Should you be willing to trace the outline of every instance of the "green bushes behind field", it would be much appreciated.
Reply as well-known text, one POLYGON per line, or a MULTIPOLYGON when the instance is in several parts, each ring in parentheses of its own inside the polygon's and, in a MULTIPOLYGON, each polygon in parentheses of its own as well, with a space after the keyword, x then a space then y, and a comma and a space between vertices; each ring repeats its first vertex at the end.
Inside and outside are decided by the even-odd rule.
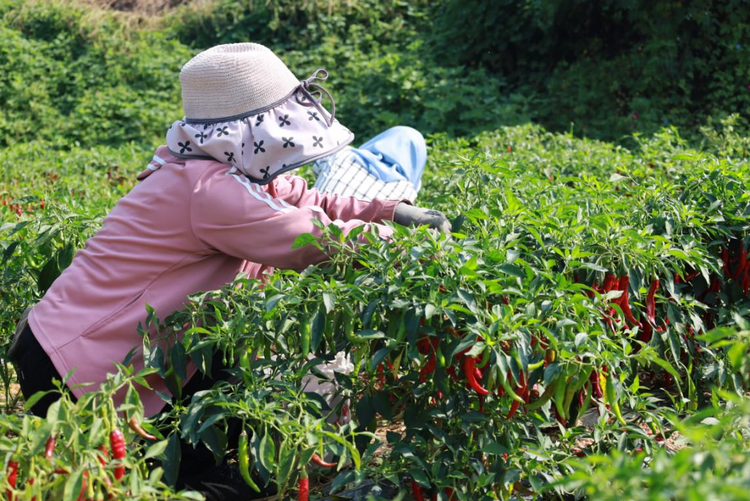
POLYGON ((278 0, 263 2, 224 0, 183 4, 153 20, 137 13, 119 13, 67 0, 42 1, 1 0, 0 5, 0 108, 1 146, 42 139, 59 149, 71 144, 116 146, 133 140, 151 146, 160 140, 166 127, 181 114, 178 74, 181 65, 198 51, 219 43, 254 41, 271 46, 301 79, 321 66, 332 72, 328 85, 336 98, 339 119, 362 138, 394 124, 408 124, 428 133, 441 132, 462 136, 534 120, 553 130, 570 130, 591 137, 620 140, 633 132, 652 132, 667 124, 680 126, 688 137, 709 119, 747 111, 750 99, 750 45, 743 45, 749 31, 747 2, 616 2, 439 1, 320 0, 305 2, 278 0))
POLYGON ((100 11, 92 15, 91 8, 64 1, 27 3, 6 0, 0 4, 1 34, 5 41, 0 51, 0 125, 6 133, 0 139, 1 146, 34 140, 49 142, 59 148, 74 143, 82 146, 122 144, 131 141, 155 144, 171 122, 182 117, 178 76, 181 65, 200 50, 219 43, 254 41, 272 46, 301 79, 320 67, 328 68, 332 75, 327 85, 335 95, 339 119, 362 138, 394 124, 410 124, 427 133, 439 131, 463 135, 511 122, 527 121, 524 99, 508 98, 498 91, 501 82, 480 70, 467 72, 458 66, 441 67, 433 58, 424 58, 423 38, 417 30, 426 7, 420 4, 416 6, 372 11, 365 7, 340 6, 314 15, 302 10, 277 19, 275 8, 287 4, 294 12, 294 2, 277 2, 266 5, 234 2, 215 2, 209 10, 188 5, 143 28, 138 28, 133 16, 100 11))
POLYGON ((435 25, 444 36, 434 38, 455 63, 486 66, 495 74, 506 77, 519 88, 538 93, 541 99, 534 116, 548 128, 565 129, 574 121, 579 134, 609 139, 620 139, 621 135, 636 131, 651 132, 665 124, 694 128, 709 116, 719 117, 733 112, 746 113, 750 106, 750 3, 745 0, 657 0, 607 0, 594 2, 583 0, 550 0, 534 2, 514 0, 447 0, 440 3, 435 25))
POLYGON ((185 46, 155 31, 124 31, 122 21, 111 15, 102 14, 93 19, 86 8, 59 2, 35 2, 27 5, 17 1, 4 1, 0 7, 3 21, 0 26, 0 106, 1 147, 21 142, 44 141, 58 148, 74 145, 91 146, 96 144, 117 145, 130 141, 152 141, 155 135, 162 134, 179 113, 179 82, 175 77, 181 65, 192 54, 185 46))

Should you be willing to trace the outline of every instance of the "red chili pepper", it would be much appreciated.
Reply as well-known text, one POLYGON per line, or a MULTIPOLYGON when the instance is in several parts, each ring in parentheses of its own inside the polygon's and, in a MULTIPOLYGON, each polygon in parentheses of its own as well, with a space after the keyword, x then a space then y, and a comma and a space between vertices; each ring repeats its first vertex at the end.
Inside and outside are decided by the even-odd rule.
POLYGON ((620 277, 619 284, 619 288, 622 292, 621 297, 616 301, 620 306, 627 320, 632 324, 639 327, 642 327, 641 323, 634 317, 630 308, 628 295, 629 293, 629 276, 626 274, 620 277))
POLYGON ((436 358, 434 354, 431 354, 430 357, 424 367, 420 370, 419 374, 419 378, 421 382, 425 382, 427 378, 427 375, 431 374, 434 372, 436 365, 436 358))
POLYGON ((106 466, 107 464, 107 460, 108 456, 109 456, 107 447, 105 445, 101 445, 98 449, 101 453, 97 456, 99 461, 102 466, 106 466))
POLYGON ((696 270, 692 272, 685 277, 685 281, 688 282, 692 280, 698 276, 700 272, 697 270, 696 270))
MULTIPOLYGON (((530 400, 530 392, 525 380, 525 375, 521 371, 519 379, 519 385, 516 389, 516 393, 528 404, 530 400)), ((506 419, 511 419, 515 414, 520 406, 520 402, 514 399, 509 412, 506 419)), ((510 373, 509 376, 510 379, 510 373)))
MULTIPOLYGON (((17 480, 18 470, 18 463, 15 461, 9 461, 7 467, 7 475, 8 483, 10 487, 15 489, 17 480)), ((6 495, 9 501, 14 501, 14 497, 12 492, 9 488, 6 492, 6 495)))
POLYGON ((581 389, 578 393, 577 399, 578 398, 579 409, 582 409, 584 405, 585 401, 585 389, 581 389))
POLYGON ((744 277, 742 281, 742 288, 746 296, 749 294, 750 290, 750 264, 746 264, 744 272, 744 277))
POLYGON ((506 418, 508 420, 512 419, 517 411, 521 403, 516 400, 513 400, 512 403, 510 410, 506 418))
POLYGON ((664 385, 665 389, 669 391, 671 389, 673 381, 673 378, 668 372, 664 371, 664 385))
MULTIPOLYGON (((653 330, 651 324, 648 322, 643 322, 643 327, 639 334, 638 339, 640 341, 646 343, 650 342, 652 338, 653 330)), ((640 346, 635 347, 640 349, 640 346)))
POLYGON ((603 293, 606 293, 616 289, 618 285, 618 281, 616 275, 612 274, 606 274, 604 284, 602 288, 603 293))
POLYGON ((298 501, 309 501, 309 479, 307 476, 306 472, 299 478, 299 482, 298 501))
MULTIPOLYGON (((121 430, 115 428, 110 434, 110 447, 113 459, 118 460, 123 460, 126 456, 125 438, 121 430)), ((125 473, 125 466, 116 466, 114 472, 116 481, 122 479, 125 473)))
POLYGON ((528 385, 525 376, 525 375, 522 371, 520 374, 520 384, 518 388, 517 394, 523 398, 527 405, 530 401, 530 393, 528 385))
POLYGON ((598 370, 594 370, 591 374, 590 379, 593 388, 594 394, 598 399, 603 399, 603 391, 601 387, 601 383, 598 370))
POLYGON ((335 468, 337 465, 337 463, 329 462, 324 461, 318 454, 313 454, 311 458, 311 461, 315 464, 323 468, 335 468))
POLYGON ((84 501, 84 495, 86 490, 87 484, 87 479, 88 473, 85 469, 83 472, 81 489, 77 501, 84 501))
POLYGON ((646 304, 646 314, 649 321, 652 325, 656 325, 655 310, 655 294, 659 287, 660 283, 658 279, 652 281, 648 292, 646 304))
POLYGON ((51 435, 48 439, 46 443, 45 452, 45 457, 49 460, 51 460, 54 454, 54 452, 56 444, 56 437, 55 435, 51 435))
POLYGON ((464 361, 464 374, 470 386, 475 392, 481 396, 485 396, 489 393, 486 389, 482 387, 478 381, 475 378, 476 359, 472 357, 467 357, 464 361))
POLYGON ((379 364, 378 365, 378 379, 380 383, 383 387, 386 383, 386 377, 385 379, 383 364, 381 363, 379 364))
POLYGON ((422 489, 422 487, 414 480, 412 480, 412 491, 413 497, 415 501, 425 501, 424 496, 422 489))

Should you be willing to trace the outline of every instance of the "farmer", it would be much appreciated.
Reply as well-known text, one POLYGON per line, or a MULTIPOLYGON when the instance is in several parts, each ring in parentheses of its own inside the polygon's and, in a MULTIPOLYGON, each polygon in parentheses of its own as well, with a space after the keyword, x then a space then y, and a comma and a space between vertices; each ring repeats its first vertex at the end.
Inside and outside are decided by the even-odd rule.
MULTIPOLYGON (((74 398, 98 387, 133 348, 142 345, 136 326, 146 318, 146 304, 165 315, 182 308, 191 293, 221 288, 241 274, 258 280, 275 267, 298 269, 327 260, 328 256, 313 245, 292 249, 293 241, 302 233, 322 234, 312 220, 338 226, 345 233, 366 224, 386 239, 393 231, 381 223, 392 220, 404 225, 425 225, 446 231, 449 226, 444 214, 412 206, 408 201, 375 199, 368 202, 309 189, 303 179, 288 175, 293 169, 343 150, 353 139, 353 134, 336 120, 333 98, 321 84, 328 76, 322 69, 300 82, 274 53, 262 45, 247 43, 218 46, 198 54, 183 67, 180 77, 185 118, 172 124, 167 133, 166 145, 158 148, 146 169, 137 176, 139 183, 106 215, 101 229, 93 236, 20 325, 8 355, 16 363, 20 386, 27 400, 34 392, 54 389, 52 380, 72 371, 67 383, 74 398), (323 105, 323 96, 330 100, 330 113, 323 105)), ((159 413, 166 405, 156 392, 169 393, 164 381, 155 376, 148 378, 152 390, 138 389, 147 415, 159 413)), ((184 394, 211 386, 190 366, 184 394)), ((32 406, 32 413, 42 416, 56 397, 53 392, 32 406)), ((183 468, 200 471, 199 465, 190 465, 183 452, 183 468)), ((139 356, 132 359, 137 371, 143 366, 139 356)), ((377 143, 369 151, 378 156, 377 143)))

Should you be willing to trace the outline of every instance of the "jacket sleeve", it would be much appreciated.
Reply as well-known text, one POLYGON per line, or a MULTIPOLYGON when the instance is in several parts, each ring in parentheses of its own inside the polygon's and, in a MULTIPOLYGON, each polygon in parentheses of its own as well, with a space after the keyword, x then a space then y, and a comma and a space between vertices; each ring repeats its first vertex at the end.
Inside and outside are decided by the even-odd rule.
MULTIPOLYGON (((394 217, 395 208, 401 201, 397 200, 379 200, 365 201, 352 197, 344 197, 330 193, 322 193, 315 189, 308 189, 306 181, 298 176, 279 177, 275 182, 278 197, 282 199, 289 204, 298 207, 316 206, 324 210, 330 218, 346 220, 351 219, 357 219, 370 222, 380 223, 387 220, 392 221, 394 217)), ((408 200, 402 200, 405 202, 411 204, 408 200)))
MULTIPOLYGON (((343 217, 330 217, 322 207, 312 204, 296 207, 281 196, 274 198, 260 186, 240 174, 213 176, 196 184, 193 190, 190 207, 192 229, 195 237, 209 249, 257 263, 280 268, 299 269, 324 261, 329 257, 313 245, 291 249, 295 239, 302 234, 309 233, 318 237, 322 235, 321 230, 313 224, 312 220, 317 219, 325 225, 334 224, 347 234, 355 228, 363 225, 376 226, 379 234, 387 239, 393 231, 385 226, 345 216, 357 213, 356 209, 345 209, 343 203, 340 210, 333 212, 343 217)), ((374 219, 383 219, 373 209, 367 210, 363 207, 357 207, 362 215, 374 219)))

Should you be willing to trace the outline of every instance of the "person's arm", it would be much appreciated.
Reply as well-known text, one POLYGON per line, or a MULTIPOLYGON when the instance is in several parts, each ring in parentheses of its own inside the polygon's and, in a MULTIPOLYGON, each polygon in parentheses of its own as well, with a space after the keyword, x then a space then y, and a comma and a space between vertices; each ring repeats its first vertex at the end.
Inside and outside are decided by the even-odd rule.
POLYGON ((343 197, 330 193, 322 193, 315 189, 307 189, 306 181, 300 177, 290 176, 276 180, 276 190, 278 197, 290 204, 298 207, 315 206, 322 208, 330 218, 343 219, 354 218, 366 221, 379 222, 386 220, 392 220, 404 226, 418 226, 425 225, 446 233, 450 232, 451 224, 442 212, 435 210, 412 206, 411 202, 407 200, 381 200, 377 199, 367 202, 351 197, 343 197))
MULTIPOLYGON (((212 177, 208 182, 201 183, 191 196, 191 219, 193 233, 207 248, 246 260, 279 268, 300 269, 326 260, 328 256, 311 244, 292 250, 295 239, 302 234, 308 233, 320 237, 323 232, 311 221, 315 218, 325 225, 334 224, 347 234, 355 228, 368 223, 360 219, 344 220, 332 217, 322 208, 311 203, 298 207, 291 204, 281 196, 273 198, 262 188, 240 174, 212 177)), ((382 220, 387 216, 392 216, 394 209, 381 203, 369 208, 349 203, 348 209, 345 203, 335 200, 332 214, 344 217, 357 213, 372 220, 382 220)), ((386 226, 370 223, 376 226, 380 235, 387 238, 393 231, 386 226)), ((297 198, 312 202, 317 198, 303 195, 297 198)))
POLYGON ((394 219, 396 206, 401 202, 397 200, 380 200, 364 201, 351 197, 344 197, 331 193, 322 193, 313 188, 308 188, 305 180, 297 176, 278 177, 275 182, 275 186, 278 197, 290 205, 302 208, 310 206, 321 207, 330 218, 346 220, 351 219, 358 219, 363 221, 379 223, 385 221, 390 221, 394 219))

